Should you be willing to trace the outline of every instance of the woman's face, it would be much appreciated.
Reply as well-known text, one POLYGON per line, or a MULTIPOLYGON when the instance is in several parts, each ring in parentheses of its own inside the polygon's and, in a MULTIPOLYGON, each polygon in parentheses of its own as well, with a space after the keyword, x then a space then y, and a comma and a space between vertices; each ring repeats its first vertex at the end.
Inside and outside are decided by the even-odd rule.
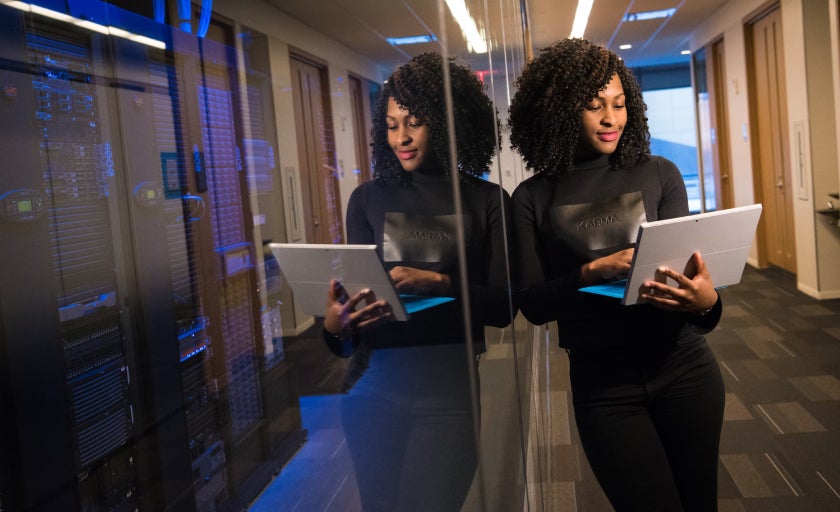
POLYGON ((615 151, 627 121, 626 99, 621 81, 618 75, 614 74, 610 81, 602 91, 586 105, 582 112, 581 148, 585 151, 600 154, 610 154, 615 151))
POLYGON ((428 125, 424 123, 415 116, 411 115, 408 110, 401 108, 393 98, 389 98, 386 118, 388 142, 406 172, 411 172, 421 168, 429 163, 431 151, 429 140, 429 130, 428 125))

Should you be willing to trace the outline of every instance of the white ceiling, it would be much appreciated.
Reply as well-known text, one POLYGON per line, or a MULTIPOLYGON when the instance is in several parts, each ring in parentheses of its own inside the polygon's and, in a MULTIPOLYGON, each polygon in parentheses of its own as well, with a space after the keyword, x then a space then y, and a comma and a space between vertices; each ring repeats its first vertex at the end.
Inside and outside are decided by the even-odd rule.
MULTIPOLYGON (((399 65, 414 55, 437 47, 437 43, 395 47, 386 42, 386 38, 432 33, 441 41, 450 41, 447 51, 451 54, 467 55, 459 29, 445 10, 447 23, 441 28, 439 8, 444 0, 265 0, 277 8, 356 51, 387 67, 399 65)), ((595 0, 584 37, 604 44, 621 55, 630 67, 658 65, 689 61, 679 51, 688 48, 689 37, 696 26, 709 17, 729 0, 595 0), (622 22, 626 13, 676 8, 676 13, 670 18, 645 21, 622 22), (619 50, 618 45, 627 43, 633 44, 632 50, 619 50)), ((493 46, 522 49, 523 33, 512 33, 511 27, 520 27, 509 20, 517 20, 523 4, 528 15, 531 43, 534 52, 570 34, 577 2, 572 0, 465 0, 471 14, 484 27, 493 46)))

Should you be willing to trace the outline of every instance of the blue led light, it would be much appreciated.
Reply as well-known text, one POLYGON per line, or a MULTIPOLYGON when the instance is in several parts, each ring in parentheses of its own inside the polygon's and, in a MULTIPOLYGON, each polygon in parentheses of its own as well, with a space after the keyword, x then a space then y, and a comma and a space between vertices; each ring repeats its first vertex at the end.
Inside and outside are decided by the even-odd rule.
POLYGON ((393 45, 400 45, 417 44, 428 43, 437 41, 436 37, 432 34, 428 34, 426 35, 421 35, 404 37, 392 38, 387 38, 388 42, 393 45))

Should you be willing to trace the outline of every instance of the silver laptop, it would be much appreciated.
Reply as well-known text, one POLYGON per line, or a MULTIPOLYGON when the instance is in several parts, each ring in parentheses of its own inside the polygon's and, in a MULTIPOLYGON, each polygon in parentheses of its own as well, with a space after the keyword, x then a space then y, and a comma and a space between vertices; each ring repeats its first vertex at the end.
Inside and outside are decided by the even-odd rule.
POLYGON ((454 300, 454 297, 441 297, 399 294, 376 251, 376 245, 350 244, 320 244, 270 243, 269 247, 277 260, 282 273, 292 288, 294 299, 303 311, 314 316, 324 316, 328 291, 331 278, 339 280, 351 296, 364 288, 372 289, 378 299, 383 299, 392 307, 395 319, 399 321, 407 321, 412 313, 454 300))
POLYGON ((740 281, 753 240, 762 208, 761 204, 745 206, 657 221, 642 223, 638 231, 633 261, 627 279, 581 288, 581 291, 620 298, 623 305, 637 304, 640 286, 647 280, 654 280, 656 268, 663 266, 682 272, 693 253, 697 250, 701 254, 715 286, 720 287, 736 284, 740 281))

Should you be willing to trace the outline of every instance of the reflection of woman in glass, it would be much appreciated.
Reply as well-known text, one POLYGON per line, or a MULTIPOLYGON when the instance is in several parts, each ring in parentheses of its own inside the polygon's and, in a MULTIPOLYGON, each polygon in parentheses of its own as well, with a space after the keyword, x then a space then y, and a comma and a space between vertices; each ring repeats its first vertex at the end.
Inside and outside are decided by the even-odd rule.
POLYGON ((394 72, 385 83, 373 122, 373 160, 376 179, 358 186, 350 197, 346 222, 348 243, 375 244, 400 293, 453 297, 457 300, 414 313, 408 322, 390 321, 390 308, 367 291, 346 290, 335 280, 330 291, 324 323, 326 340, 336 354, 352 355, 355 371, 342 402, 343 422, 365 511, 428 510, 458 510, 469 488, 476 466, 477 397, 473 403, 469 379, 477 377, 477 356, 484 351, 484 325, 505 327, 511 320, 502 227, 509 197, 500 187, 479 178, 487 169, 499 141, 496 113, 479 80, 468 68, 449 62, 456 142, 460 215, 456 212, 447 128, 442 57, 431 52, 417 56, 394 72), (462 224, 465 241, 464 266, 459 259, 457 224, 462 224), (468 289, 461 289, 461 269, 467 273, 468 289), (469 299, 469 318, 465 318, 462 306, 469 299), (474 343, 467 347, 468 331, 474 343))
POLYGON ((511 198, 522 288, 519 304, 524 316, 534 324, 557 321, 560 345, 568 350, 575 417, 586 457, 607 496, 617 511, 711 511, 717 509, 717 464, 724 403, 724 388, 717 361, 704 337, 720 320, 722 306, 700 254, 693 255, 684 274, 666 269, 669 284, 648 281, 641 296, 647 304, 623 307, 616 299, 579 292, 577 288, 626 276, 639 223, 688 215, 687 193, 678 169, 667 159, 650 155, 645 106, 638 83, 618 55, 582 39, 566 39, 546 49, 522 71, 510 109, 511 142, 536 174, 519 185, 511 198))

